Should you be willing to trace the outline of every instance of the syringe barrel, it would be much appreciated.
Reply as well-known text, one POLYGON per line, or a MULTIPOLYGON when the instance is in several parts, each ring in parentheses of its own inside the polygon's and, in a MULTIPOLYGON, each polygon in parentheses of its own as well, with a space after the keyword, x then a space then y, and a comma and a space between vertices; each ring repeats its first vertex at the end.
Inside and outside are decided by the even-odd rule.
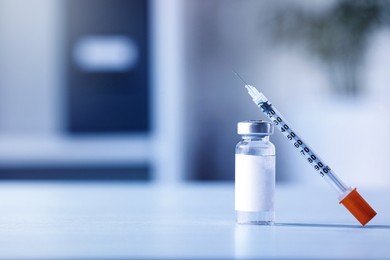
POLYGON ((262 100, 257 103, 257 105, 263 112, 275 125, 281 132, 294 146, 297 150, 306 160, 326 181, 339 195, 339 197, 342 197, 349 193, 352 189, 344 184, 338 176, 333 172, 329 166, 325 164, 323 160, 316 154, 312 148, 311 149, 298 134, 297 132, 292 129, 290 125, 287 121, 271 103, 267 100, 262 100))

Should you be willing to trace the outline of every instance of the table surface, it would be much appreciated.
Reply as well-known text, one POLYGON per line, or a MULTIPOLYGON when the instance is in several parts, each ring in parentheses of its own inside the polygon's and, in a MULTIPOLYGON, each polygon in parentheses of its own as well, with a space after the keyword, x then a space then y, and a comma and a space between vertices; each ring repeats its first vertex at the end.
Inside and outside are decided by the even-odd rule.
POLYGON ((352 259, 383 258, 390 258, 390 219, 388 198, 389 192, 366 189, 360 191, 379 213, 366 227, 361 227, 353 217, 339 204, 330 188, 310 190, 302 186, 278 185, 276 195, 276 224, 272 226, 235 225, 234 200, 234 184, 205 184, 199 183, 165 186, 145 183, 61 182, 0 182, 0 259, 20 258, 25 259, 68 259, 72 258, 103 259, 205 259, 312 258, 348 258, 352 259))

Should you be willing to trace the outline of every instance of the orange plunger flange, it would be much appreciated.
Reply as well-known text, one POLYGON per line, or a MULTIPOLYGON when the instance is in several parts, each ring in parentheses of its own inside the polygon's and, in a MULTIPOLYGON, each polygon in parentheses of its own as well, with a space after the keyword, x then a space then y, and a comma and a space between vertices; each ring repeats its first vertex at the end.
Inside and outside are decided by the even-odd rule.
POLYGON ((369 222, 377 213, 375 211, 364 199, 357 191, 356 188, 350 192, 347 196, 340 201, 340 204, 343 204, 352 214, 363 226, 369 222))

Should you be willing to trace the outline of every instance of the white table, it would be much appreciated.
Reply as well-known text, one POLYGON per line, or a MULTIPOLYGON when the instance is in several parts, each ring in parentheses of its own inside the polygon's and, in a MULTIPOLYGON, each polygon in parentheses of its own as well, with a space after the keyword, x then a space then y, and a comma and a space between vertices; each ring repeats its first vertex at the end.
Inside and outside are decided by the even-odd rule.
POLYGON ((331 190, 325 188, 308 191, 306 187, 281 185, 277 187, 277 203, 276 208, 277 224, 273 226, 236 225, 234 221, 235 215, 233 210, 234 192, 234 184, 192 184, 177 186, 159 186, 151 184, 133 183, 105 183, 5 182, 0 182, 0 259, 18 258, 51 259, 56 258, 145 259, 225 259, 240 258, 244 259, 273 258, 348 258, 352 259, 383 258, 390 258, 390 203, 386 202, 390 194, 372 190, 359 190, 379 213, 366 227, 362 228, 338 202, 331 190))

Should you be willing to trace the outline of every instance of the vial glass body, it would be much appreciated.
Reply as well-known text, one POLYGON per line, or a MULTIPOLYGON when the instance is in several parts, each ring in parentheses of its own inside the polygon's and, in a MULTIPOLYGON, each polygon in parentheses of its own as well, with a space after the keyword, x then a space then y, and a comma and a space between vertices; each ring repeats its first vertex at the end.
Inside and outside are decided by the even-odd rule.
POLYGON ((236 219, 237 223, 246 224, 251 224, 270 225, 274 223, 275 214, 274 209, 275 183, 275 147, 269 140, 269 135, 242 135, 242 140, 236 145, 235 158, 235 201, 236 219))

